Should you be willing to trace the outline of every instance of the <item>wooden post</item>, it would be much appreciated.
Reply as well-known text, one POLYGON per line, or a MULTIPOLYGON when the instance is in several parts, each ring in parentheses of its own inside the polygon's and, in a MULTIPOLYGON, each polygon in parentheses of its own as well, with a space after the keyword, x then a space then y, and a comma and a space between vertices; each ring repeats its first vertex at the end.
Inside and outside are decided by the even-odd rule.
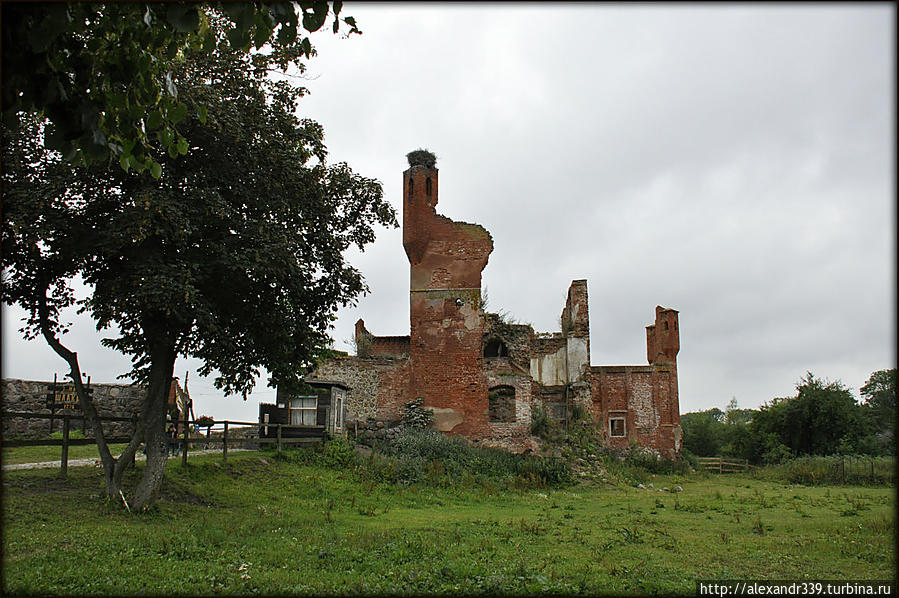
POLYGON ((69 415, 63 415, 63 438, 61 456, 61 466, 60 473, 63 478, 67 476, 68 446, 69 434, 69 415))
POLYGON ((280 424, 277 424, 277 452, 279 456, 281 454, 282 446, 281 439, 282 441, 282 424, 278 423, 280 424))
POLYGON ((182 463, 182 466, 187 466, 188 461, 189 431, 189 420, 185 419, 185 423, 183 435, 182 463))
POLYGON ((224 421, 223 444, 223 461, 227 461, 227 448, 228 426, 228 421, 224 421))

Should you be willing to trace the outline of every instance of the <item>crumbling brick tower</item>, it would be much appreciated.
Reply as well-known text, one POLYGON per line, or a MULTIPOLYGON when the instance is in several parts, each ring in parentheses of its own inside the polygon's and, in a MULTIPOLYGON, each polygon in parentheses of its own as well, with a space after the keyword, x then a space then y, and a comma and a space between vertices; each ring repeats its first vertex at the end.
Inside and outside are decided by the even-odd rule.
POLYGON ((436 428, 474 438, 482 438, 488 434, 488 389, 482 365, 483 316, 480 309, 481 274, 493 249, 492 237, 479 225, 453 221, 436 213, 435 208, 438 201, 438 172, 434 165, 434 157, 426 152, 414 152, 409 156, 410 168, 403 173, 403 244, 410 263, 410 350, 411 372, 409 383, 409 397, 423 397, 425 406, 433 408, 436 428))
POLYGON ((680 449, 682 431, 680 425, 679 403, 676 359, 679 349, 678 311, 656 306, 655 324, 646 327, 648 363, 654 368, 653 381, 656 387, 654 395, 656 399, 659 416, 659 424, 656 430, 655 446, 662 449, 664 453, 673 458, 680 449))

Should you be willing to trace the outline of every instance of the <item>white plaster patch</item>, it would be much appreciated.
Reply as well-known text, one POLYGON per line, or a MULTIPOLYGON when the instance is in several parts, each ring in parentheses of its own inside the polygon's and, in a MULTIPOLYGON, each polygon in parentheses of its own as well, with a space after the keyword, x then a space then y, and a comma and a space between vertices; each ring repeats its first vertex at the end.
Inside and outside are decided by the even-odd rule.
POLYGON ((557 351, 553 353, 531 358, 530 372, 532 378, 541 384, 549 386, 563 385, 567 383, 566 376, 566 348, 562 347, 557 351))
POLYGON ((567 339, 568 363, 568 381, 575 381, 582 378, 585 367, 589 365, 588 344, 588 339, 582 338, 571 337, 567 339))
POLYGON ((464 318, 464 323, 467 330, 474 330, 480 327, 480 315, 479 310, 474 308, 466 303, 460 308, 460 312, 464 318))

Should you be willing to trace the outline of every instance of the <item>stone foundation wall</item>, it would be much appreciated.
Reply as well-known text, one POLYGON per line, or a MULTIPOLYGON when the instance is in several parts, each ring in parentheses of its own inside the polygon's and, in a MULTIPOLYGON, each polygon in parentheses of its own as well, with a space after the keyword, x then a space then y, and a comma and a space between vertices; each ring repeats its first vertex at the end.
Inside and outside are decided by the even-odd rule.
MULTIPOLYGON (((7 411, 51 414, 46 398, 53 381, 36 381, 16 379, 2 379, 2 411, 7 411)), ((138 411, 140 403, 145 396, 146 388, 141 386, 116 384, 92 384, 93 393, 92 398, 100 416, 119 417, 130 417, 138 411)), ((47 438, 53 431, 62 431, 62 417, 54 418, 52 423, 47 419, 29 419, 3 416, 2 421, 2 434, 4 439, 17 438, 47 438)), ((103 422, 104 434, 112 437, 119 436, 130 436, 132 429, 131 423, 126 422, 103 422)), ((82 430, 87 438, 93 437, 93 431, 79 420, 70 423, 70 430, 82 430)), ((58 408, 54 413, 61 416, 64 412, 58 408)), ((71 414, 81 414, 80 410, 65 412, 71 414)))
POLYGON ((349 387, 347 398, 345 420, 349 428, 354 423, 370 419, 386 421, 399 421, 403 407, 411 398, 407 397, 409 382, 409 359, 342 357, 323 361, 314 372, 314 378, 341 381, 349 387))

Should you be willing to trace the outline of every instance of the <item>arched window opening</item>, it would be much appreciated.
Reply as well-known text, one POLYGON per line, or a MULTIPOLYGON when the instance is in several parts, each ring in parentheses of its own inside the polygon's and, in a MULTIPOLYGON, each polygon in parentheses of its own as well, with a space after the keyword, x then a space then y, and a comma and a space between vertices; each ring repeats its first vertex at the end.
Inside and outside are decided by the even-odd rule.
POLYGON ((508 349, 504 342, 495 338, 488 341, 484 349, 484 358, 495 357, 508 357, 508 349))
POLYGON ((432 192, 432 185, 431 178, 427 176, 426 181, 426 194, 427 196, 431 196, 432 192))
POLYGON ((414 180, 412 176, 410 176, 409 179, 409 193, 410 197, 413 194, 414 190, 414 180))
POLYGON ((666 320, 666 322, 664 322, 664 328, 665 330, 669 330, 669 324, 666 320))
POLYGON ((506 385, 490 388, 488 393, 489 413, 489 422, 515 422, 515 391, 514 387, 506 385))

